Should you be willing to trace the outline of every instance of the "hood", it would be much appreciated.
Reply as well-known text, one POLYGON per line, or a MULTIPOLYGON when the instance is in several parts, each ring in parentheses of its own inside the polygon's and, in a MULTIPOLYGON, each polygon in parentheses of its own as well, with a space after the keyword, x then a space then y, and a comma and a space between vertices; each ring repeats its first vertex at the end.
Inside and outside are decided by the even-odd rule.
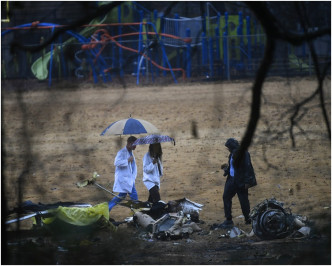
POLYGON ((233 138, 230 138, 226 141, 225 146, 228 148, 232 151, 233 151, 239 148, 239 146, 240 146, 238 141, 237 140, 233 138))

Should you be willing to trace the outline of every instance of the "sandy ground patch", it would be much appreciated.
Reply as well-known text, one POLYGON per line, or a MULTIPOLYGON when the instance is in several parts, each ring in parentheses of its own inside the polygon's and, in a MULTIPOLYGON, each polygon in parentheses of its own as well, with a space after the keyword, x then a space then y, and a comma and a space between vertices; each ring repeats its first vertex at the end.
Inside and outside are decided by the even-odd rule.
MULTIPOLYGON (((33 202, 52 203, 59 201, 71 201, 95 204, 110 200, 112 196, 93 186, 78 189, 76 182, 90 178, 95 170, 100 174, 99 183, 112 190, 114 178, 114 159, 117 151, 125 145, 126 137, 113 136, 105 137, 99 135, 110 123, 130 116, 147 120, 159 128, 163 134, 172 136, 177 141, 175 146, 169 143, 162 144, 163 152, 164 175, 161 185, 161 197, 165 202, 186 197, 205 206, 199 216, 208 225, 224 221, 222 196, 225 180, 219 166, 227 161, 228 153, 223 143, 230 137, 241 139, 249 119, 251 98, 250 82, 219 83, 188 82, 175 85, 126 86, 81 84, 75 87, 60 86, 49 89, 34 89, 18 94, 8 88, 8 83, 2 85, 2 147, 5 154, 2 169, 5 180, 5 195, 9 210, 18 204, 19 183, 22 190, 22 201, 29 200, 33 202), (194 135, 193 124, 197 128, 194 135)), ((270 80, 265 83, 262 100, 261 119, 249 150, 256 173, 258 185, 249 191, 249 197, 252 207, 263 200, 274 197, 291 208, 293 213, 305 215, 326 225, 330 223, 331 191, 331 145, 323 119, 318 97, 305 106, 303 118, 294 129, 296 147, 292 147, 289 132, 291 111, 292 106, 312 94, 318 84, 311 78, 270 80)), ((135 152, 138 168, 136 186, 140 200, 147 201, 148 193, 142 181, 142 160, 149 147, 143 145, 137 147, 135 152)), ((121 220, 131 215, 130 210, 117 205, 111 212, 112 219, 121 220)), ((326 107, 330 120, 330 79, 325 83, 326 107)), ((237 217, 242 215, 238 199, 233 199, 233 216, 237 217)), ((245 227, 242 218, 235 218, 235 224, 245 227)))

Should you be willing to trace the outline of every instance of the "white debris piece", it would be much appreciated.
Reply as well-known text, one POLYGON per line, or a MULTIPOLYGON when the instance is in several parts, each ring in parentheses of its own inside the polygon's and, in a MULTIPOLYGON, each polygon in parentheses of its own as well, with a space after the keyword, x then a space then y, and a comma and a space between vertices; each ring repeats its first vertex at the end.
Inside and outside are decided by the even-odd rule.
POLYGON ((230 238, 234 238, 240 235, 242 234, 240 233, 242 233, 240 229, 236 227, 233 227, 229 232, 229 236, 230 238))
POLYGON ((308 236, 309 235, 311 230, 310 227, 309 227, 303 226, 305 227, 302 227, 297 231, 303 234, 304 236, 308 236))
POLYGON ((202 208, 204 205, 194 202, 186 198, 185 198, 180 201, 179 206, 181 207, 184 214, 189 214, 197 212, 197 213, 202 210, 202 208))

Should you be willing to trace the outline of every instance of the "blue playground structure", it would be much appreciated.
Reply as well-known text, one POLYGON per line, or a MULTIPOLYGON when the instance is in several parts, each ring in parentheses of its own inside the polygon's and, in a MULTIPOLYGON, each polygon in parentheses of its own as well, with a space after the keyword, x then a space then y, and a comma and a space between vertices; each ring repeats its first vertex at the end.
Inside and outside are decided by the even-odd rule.
MULTIPOLYGON (((176 84, 179 77, 186 78, 202 78, 212 80, 229 80, 233 78, 253 77, 263 55, 265 43, 265 36, 259 24, 249 16, 244 17, 241 11, 237 14, 220 13, 207 1, 207 15, 193 18, 182 17, 177 14, 172 18, 159 15, 155 9, 152 13, 135 2, 125 2, 103 18, 95 19, 87 25, 82 25, 82 30, 78 32, 67 30, 41 51, 33 54, 28 52, 23 56, 8 55, 8 46, 2 44, 2 74, 2 78, 20 77, 25 78, 20 70, 20 66, 28 64, 31 71, 30 76, 42 80, 47 80, 50 87, 54 78, 73 78, 90 80, 95 83, 102 82, 112 82, 115 76, 132 75, 136 80, 139 85, 142 79, 154 81, 159 77, 167 78, 170 74, 176 84)), ((287 47, 287 52, 282 55, 283 63, 294 71, 307 73, 311 71, 311 63, 308 58, 305 45, 299 48, 287 47)), ((35 35, 40 35, 41 44, 45 38, 45 34, 49 38, 57 28, 66 26, 52 23, 35 22, 4 29, 1 34, 4 41, 13 31, 22 32, 32 30, 35 35)))

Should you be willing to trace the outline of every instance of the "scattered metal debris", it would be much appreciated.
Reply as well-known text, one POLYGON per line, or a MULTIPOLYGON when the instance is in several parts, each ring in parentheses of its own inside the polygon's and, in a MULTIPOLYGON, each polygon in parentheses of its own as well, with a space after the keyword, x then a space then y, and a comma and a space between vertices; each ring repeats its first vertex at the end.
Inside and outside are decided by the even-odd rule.
MULTIPOLYGON (((185 237, 194 232, 201 231, 201 228, 195 223, 199 221, 199 216, 198 212, 202 209, 203 205, 189 200, 185 198, 181 199, 182 200, 171 201, 167 204, 162 204, 159 206, 164 207, 164 210, 168 213, 163 213, 158 211, 158 213, 162 213, 156 218, 150 216, 151 212, 148 212, 140 210, 135 212, 133 220, 159 240, 178 239, 185 237)), ((152 215, 156 215, 155 211, 152 215)))
MULTIPOLYGON (((252 210, 250 214, 252 221, 252 227, 255 234, 260 238, 265 240, 276 239, 284 238, 290 236, 294 231, 307 225, 308 219, 305 217, 293 214, 292 214, 290 208, 286 209, 283 207, 283 203, 278 201, 274 198, 270 199, 267 199, 255 206, 252 210)), ((309 231, 304 229, 303 228, 303 232, 307 233, 309 231)))
POLYGON ((300 233, 304 235, 302 236, 306 236, 310 235, 311 229, 312 228, 308 227, 304 226, 305 227, 301 227, 298 231, 300 233))
POLYGON ((234 238, 242 234, 242 232, 239 228, 234 226, 228 233, 230 238, 234 238))
POLYGON ((177 212, 181 211, 185 214, 188 214, 199 213, 204 205, 194 202, 186 198, 184 198, 182 199, 173 201, 169 201, 168 203, 170 207, 170 212, 177 212))

